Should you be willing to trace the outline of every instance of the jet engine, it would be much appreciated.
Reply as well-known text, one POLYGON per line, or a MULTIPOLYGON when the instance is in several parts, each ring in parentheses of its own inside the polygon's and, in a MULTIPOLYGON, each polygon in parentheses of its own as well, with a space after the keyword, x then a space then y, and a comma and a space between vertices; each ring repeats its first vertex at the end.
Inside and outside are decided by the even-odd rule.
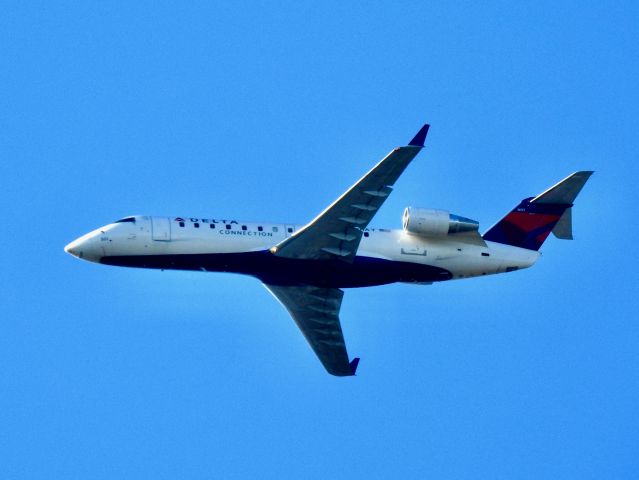
POLYGON ((451 214, 447 211, 434 209, 408 207, 404 210, 403 217, 403 227, 406 232, 410 234, 431 237, 442 237, 451 234, 478 231, 479 223, 471 219, 451 214))

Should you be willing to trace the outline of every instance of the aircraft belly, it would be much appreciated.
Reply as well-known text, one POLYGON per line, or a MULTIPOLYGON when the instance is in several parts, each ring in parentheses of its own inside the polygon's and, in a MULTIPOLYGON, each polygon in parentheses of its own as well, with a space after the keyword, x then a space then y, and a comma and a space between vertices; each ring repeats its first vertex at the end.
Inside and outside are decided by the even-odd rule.
POLYGON ((255 276, 265 283, 275 285, 294 285, 305 284, 338 288, 347 288, 379 285, 397 282, 426 283, 451 279, 452 275, 448 270, 429 265, 389 260, 371 257, 356 257, 352 263, 336 260, 307 260, 283 258, 272 255, 269 251, 238 253, 217 253, 113 256, 103 257, 101 263, 111 265, 172 270, 194 270, 216 272, 228 272, 255 276))

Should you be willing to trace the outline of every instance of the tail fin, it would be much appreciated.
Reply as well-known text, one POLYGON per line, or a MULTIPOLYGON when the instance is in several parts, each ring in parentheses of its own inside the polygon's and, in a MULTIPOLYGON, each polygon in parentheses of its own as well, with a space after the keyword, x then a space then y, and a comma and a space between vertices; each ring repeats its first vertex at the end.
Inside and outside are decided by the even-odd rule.
POLYGON ((571 209, 575 199, 588 179, 592 175, 593 171, 578 171, 567 177, 538 196, 525 199, 513 210, 483 235, 484 240, 511 245, 537 251, 552 231, 558 239, 572 239, 572 218, 571 209))

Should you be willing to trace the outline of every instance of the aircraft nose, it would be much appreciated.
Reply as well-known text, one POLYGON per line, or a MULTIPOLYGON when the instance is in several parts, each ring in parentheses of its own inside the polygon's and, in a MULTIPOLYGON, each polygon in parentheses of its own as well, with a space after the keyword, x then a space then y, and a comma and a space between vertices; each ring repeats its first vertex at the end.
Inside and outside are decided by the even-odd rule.
POLYGON ((84 253, 88 245, 88 240, 84 237, 80 237, 70 243, 64 247, 64 251, 69 254, 75 257, 82 259, 84 258, 84 253))
POLYGON ((79 257, 79 251, 76 240, 74 241, 64 246, 64 251, 69 254, 76 257, 79 257))
POLYGON ((95 233, 91 232, 73 241, 64 247, 65 252, 77 258, 94 262, 98 262, 101 256, 100 253, 100 249, 95 238, 95 233))

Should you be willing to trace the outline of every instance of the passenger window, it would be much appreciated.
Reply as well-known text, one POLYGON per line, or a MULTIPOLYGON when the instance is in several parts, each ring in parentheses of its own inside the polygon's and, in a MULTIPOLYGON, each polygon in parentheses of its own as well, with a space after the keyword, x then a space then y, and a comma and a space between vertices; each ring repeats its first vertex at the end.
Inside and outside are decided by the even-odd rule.
POLYGON ((278 232, 278 227, 274 227, 272 228, 273 232, 278 232))
POLYGON ((364 232, 364 237, 369 237, 369 232, 364 232))
POLYGON ((292 233, 293 232, 293 228, 289 227, 287 229, 288 233, 292 233))
POLYGON ((214 229, 215 228, 215 224, 210 224, 210 229, 214 229))
POLYGON ((247 229, 247 226, 246 225, 242 225, 241 229, 244 231, 248 230, 247 229))
POLYGON ((262 232, 263 231, 263 227, 261 226, 259 226, 257 227, 258 231, 262 232))
POLYGON ((233 227, 229 224, 225 224, 227 225, 225 226, 227 230, 229 230, 233 227))
POLYGON ((197 228, 199 228, 200 224, 199 226, 199 223, 195 222, 197 223, 194 223, 194 227, 197 228))
POLYGON ((185 225, 185 224, 182 220, 180 223, 179 221, 179 226, 182 227, 186 226, 185 225))

